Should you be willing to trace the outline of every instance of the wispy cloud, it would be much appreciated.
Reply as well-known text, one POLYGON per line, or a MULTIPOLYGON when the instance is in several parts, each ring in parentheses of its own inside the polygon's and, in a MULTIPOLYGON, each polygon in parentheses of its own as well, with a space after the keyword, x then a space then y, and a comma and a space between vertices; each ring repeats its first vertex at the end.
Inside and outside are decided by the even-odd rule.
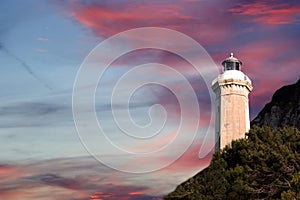
MULTIPOLYGON (((214 44, 223 40, 230 31, 231 24, 230 21, 230 17, 223 17, 226 12, 226 5, 224 8, 217 10, 220 12, 212 12, 216 9, 215 6, 216 1, 204 2, 205 1, 192 2, 180 1, 176 0, 163 2, 159 1, 144 2, 140 3, 139 2, 131 3, 115 1, 89 2, 73 2, 68 11, 74 18, 78 22, 84 26, 90 28, 98 35, 106 37, 119 32, 134 28, 149 26, 171 28, 187 34, 198 40, 203 44, 214 44)), ((219 7, 226 4, 219 3, 219 7)))
POLYGON ((40 37, 38 37, 37 40, 42 41, 48 41, 48 38, 40 37))
POLYGON ((280 2, 276 2, 276 1, 271 3, 266 1, 258 1, 260 2, 250 3, 245 3, 231 9, 229 10, 234 14, 244 16, 248 16, 250 20, 250 21, 263 24, 272 25, 280 25, 300 23, 300 6, 287 3, 280 2))
POLYGON ((110 170, 96 162, 90 158, 66 158, 64 159, 60 159, 36 162, 36 163, 17 165, 0 165, 0 172, 0 198, 12 198, 33 199, 48 195, 52 199, 62 200, 69 199, 100 199, 104 198, 115 199, 128 199, 132 200, 143 199, 159 199, 157 195, 152 190, 156 188, 150 188, 151 177, 147 175, 144 176, 144 185, 140 183, 136 183, 131 179, 135 176, 128 174, 122 174, 112 170, 110 170), (120 175, 120 179, 116 180, 114 179, 120 175))
POLYGON ((5 105, 5 104, 0 105, 0 117, 1 121, 0 124, 0 128, 7 128, 24 127, 47 126, 51 124, 59 123, 63 119, 67 120, 66 117, 71 110, 70 106, 65 105, 57 103, 35 102, 22 102, 18 103, 14 103, 5 105))

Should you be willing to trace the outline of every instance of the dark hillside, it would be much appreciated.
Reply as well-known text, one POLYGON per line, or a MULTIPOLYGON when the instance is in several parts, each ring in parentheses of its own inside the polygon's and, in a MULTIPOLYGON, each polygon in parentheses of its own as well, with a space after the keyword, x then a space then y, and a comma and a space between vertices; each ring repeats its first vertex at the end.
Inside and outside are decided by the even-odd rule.
POLYGON ((185 182, 178 186, 175 191, 166 196, 165 199, 177 199, 196 200, 200 199, 209 200, 218 199, 222 200, 241 199, 284 199, 289 200, 296 199, 300 199, 300 131, 295 128, 282 128, 275 130, 268 127, 259 128, 255 126, 248 135, 248 139, 244 139, 233 141, 231 147, 226 147, 220 152, 215 153, 210 166, 185 182))

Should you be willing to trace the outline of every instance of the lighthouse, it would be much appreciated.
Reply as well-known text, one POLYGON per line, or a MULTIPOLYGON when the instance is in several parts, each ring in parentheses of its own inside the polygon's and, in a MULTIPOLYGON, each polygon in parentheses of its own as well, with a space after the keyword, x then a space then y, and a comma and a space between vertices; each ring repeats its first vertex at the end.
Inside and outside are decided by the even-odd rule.
POLYGON ((245 133, 249 131, 250 127, 249 110, 249 102, 248 95, 252 90, 252 84, 250 78, 241 71, 242 63, 240 60, 234 57, 232 52, 230 56, 222 62, 223 69, 221 74, 212 82, 212 88, 216 96, 216 108, 215 125, 215 129, 216 149, 220 150, 221 149, 230 144, 232 140, 236 140, 241 138, 245 138, 245 133))

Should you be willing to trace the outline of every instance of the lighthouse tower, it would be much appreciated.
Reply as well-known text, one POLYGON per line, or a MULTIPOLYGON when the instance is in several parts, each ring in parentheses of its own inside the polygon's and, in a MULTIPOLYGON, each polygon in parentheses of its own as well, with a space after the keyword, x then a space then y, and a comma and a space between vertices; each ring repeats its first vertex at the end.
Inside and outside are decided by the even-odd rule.
POLYGON ((242 62, 233 56, 233 53, 231 53, 230 57, 222 62, 223 67, 223 71, 212 83, 212 88, 216 95, 216 116, 215 120, 216 142, 216 149, 221 149, 230 144, 232 140, 240 139, 245 137, 245 133, 249 131, 250 127, 249 112, 249 104, 248 95, 252 90, 252 86, 251 81, 241 70, 242 62))

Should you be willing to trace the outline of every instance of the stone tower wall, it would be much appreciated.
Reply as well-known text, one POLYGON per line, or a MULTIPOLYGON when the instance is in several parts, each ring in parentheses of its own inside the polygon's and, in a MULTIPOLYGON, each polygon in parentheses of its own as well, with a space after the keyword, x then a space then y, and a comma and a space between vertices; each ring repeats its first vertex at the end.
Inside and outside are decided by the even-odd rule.
POLYGON ((250 81, 237 79, 219 79, 213 84, 213 89, 216 94, 216 122, 215 120, 216 128, 216 140, 220 138, 216 145, 217 149, 221 149, 230 144, 232 140, 240 139, 245 137, 245 133, 249 131, 250 126, 249 113, 249 106, 248 95, 252 88, 250 81))

